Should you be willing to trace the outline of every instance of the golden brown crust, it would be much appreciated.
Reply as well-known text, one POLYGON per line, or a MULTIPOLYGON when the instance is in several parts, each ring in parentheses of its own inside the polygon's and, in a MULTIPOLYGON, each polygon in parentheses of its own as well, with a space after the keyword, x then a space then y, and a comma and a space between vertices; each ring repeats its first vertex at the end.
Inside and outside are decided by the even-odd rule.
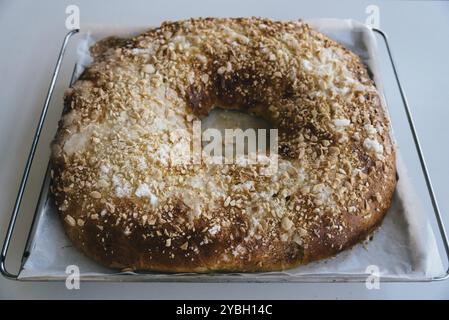
POLYGON ((53 191, 68 236, 86 255, 109 267, 175 272, 240 271, 265 271, 285 269, 334 255, 367 237, 381 222, 390 204, 395 185, 395 158, 387 116, 382 108, 379 95, 365 68, 356 55, 301 22, 280 22, 256 18, 218 19, 209 18, 167 23, 131 39, 111 39, 99 43, 91 49, 95 60, 65 97, 69 109, 61 121, 53 146, 53 191), (205 115, 216 105, 241 110, 263 116, 279 130, 279 169, 271 175, 260 175, 261 164, 243 166, 237 163, 224 165, 183 163, 174 162, 192 146, 182 133, 192 134, 192 121, 205 115))

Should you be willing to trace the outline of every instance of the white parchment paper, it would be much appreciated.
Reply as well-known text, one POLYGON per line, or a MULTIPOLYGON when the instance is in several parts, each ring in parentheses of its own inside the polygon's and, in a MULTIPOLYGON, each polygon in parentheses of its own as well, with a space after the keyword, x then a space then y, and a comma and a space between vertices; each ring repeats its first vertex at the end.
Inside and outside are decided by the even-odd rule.
MULTIPOLYGON (((341 275, 364 275, 378 269, 380 277, 418 279, 429 278, 444 274, 444 268, 437 247, 435 237, 426 214, 422 209, 408 177, 405 165, 398 153, 397 167, 399 179, 391 208, 378 231, 374 235, 373 240, 365 244, 360 244, 334 257, 282 272, 203 275, 187 274, 174 275, 157 273, 148 273, 142 276, 133 276, 143 280, 174 280, 193 279, 199 281, 209 281, 214 278, 218 281, 254 281, 267 279, 271 280, 294 281, 300 279, 318 279, 322 277, 337 277, 341 275)), ((74 247, 65 235, 55 208, 51 201, 47 201, 38 218, 35 235, 30 250, 30 254, 18 277, 22 279, 66 278, 66 266, 77 265, 83 277, 103 278, 105 274, 114 274, 119 272, 101 266, 86 257, 74 247)), ((321 19, 306 20, 316 29, 332 38, 359 55, 371 71, 379 91, 383 92, 376 55, 377 49, 376 40, 372 31, 364 25, 351 20, 321 19)), ((144 28, 102 27, 89 27, 79 41, 78 48, 78 63, 77 76, 82 72, 83 68, 91 62, 88 49, 91 44, 106 36, 129 36, 144 30, 144 28)))

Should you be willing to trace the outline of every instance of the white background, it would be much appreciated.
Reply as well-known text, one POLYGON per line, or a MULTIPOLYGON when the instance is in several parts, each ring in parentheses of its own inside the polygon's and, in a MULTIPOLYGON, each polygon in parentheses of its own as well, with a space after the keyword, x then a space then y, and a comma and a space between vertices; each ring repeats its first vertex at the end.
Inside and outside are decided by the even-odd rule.
MULTIPOLYGON (((26 157, 62 39, 65 34, 65 7, 70 4, 77 4, 81 12, 81 28, 83 24, 156 25, 163 21, 202 16, 260 16, 278 19, 291 19, 321 17, 350 18, 365 22, 366 16, 365 9, 370 3, 380 6, 380 27, 389 34, 397 62, 400 75, 411 106, 445 222, 449 226, 449 198, 447 193, 449 185, 449 128, 447 124, 449 117, 449 2, 415 1, 273 1, 257 0, 251 1, 237 0, 215 1, 73 1, 15 1, 0 3, 0 89, 0 241, 4 236, 26 157)), ((410 284, 381 284, 380 290, 367 290, 364 284, 205 284, 170 283, 131 284, 81 283, 81 290, 67 290, 63 283, 22 283, 10 281, 0 277, 0 298, 172 298, 183 299, 204 298, 211 299, 254 298, 296 299, 303 298, 449 298, 449 282, 410 284)), ((27 229, 19 226, 17 233, 26 233, 27 229)), ((396 90, 387 88, 391 95, 397 95, 396 90)))

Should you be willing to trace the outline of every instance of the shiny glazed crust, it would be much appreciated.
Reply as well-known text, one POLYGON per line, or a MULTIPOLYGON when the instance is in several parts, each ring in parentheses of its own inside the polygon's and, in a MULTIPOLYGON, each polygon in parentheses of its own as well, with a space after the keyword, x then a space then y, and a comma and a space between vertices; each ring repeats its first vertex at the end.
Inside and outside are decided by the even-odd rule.
POLYGON ((131 39, 107 39, 96 44, 91 50, 94 60, 66 95, 67 110, 62 119, 52 147, 52 190, 66 231, 73 243, 92 259, 112 268, 171 272, 258 271, 280 270, 332 256, 366 238, 381 222, 390 205, 395 186, 395 157, 387 116, 383 110, 378 92, 359 58, 348 50, 301 22, 281 22, 256 18, 215 19, 210 18, 166 23, 131 39), (266 118, 279 131, 278 169, 268 174, 260 174, 274 158, 268 154, 265 163, 248 165, 238 161, 231 164, 197 163, 179 160, 191 151, 194 123, 216 106, 240 110, 266 118))

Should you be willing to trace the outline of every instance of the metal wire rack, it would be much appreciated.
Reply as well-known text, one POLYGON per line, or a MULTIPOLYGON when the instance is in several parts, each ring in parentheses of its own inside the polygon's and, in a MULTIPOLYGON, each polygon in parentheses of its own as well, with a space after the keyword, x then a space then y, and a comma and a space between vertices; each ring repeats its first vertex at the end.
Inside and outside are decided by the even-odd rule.
MULTIPOLYGON (((36 151, 55 86, 70 38, 80 30, 71 30, 64 38, 53 73, 49 87, 43 106, 32 142, 10 220, 1 252, 0 259, 0 271, 3 276, 9 279, 13 280, 24 281, 19 278, 20 270, 13 273, 7 270, 6 261, 22 201, 36 151)), ((445 262, 449 265, 449 241, 448 236, 436 198, 431 180, 418 136, 416 131, 414 122, 404 90, 400 80, 388 38, 384 31, 377 29, 373 29, 384 41, 395 78, 403 104, 416 149, 428 192, 432 205, 445 253, 445 262)), ((157 279, 149 280, 146 273, 137 274, 117 273, 112 273, 99 276, 87 276, 82 278, 83 281, 128 281, 132 282, 157 281, 198 281, 197 277, 184 274, 177 277, 176 274, 169 279, 157 279)), ((310 277, 303 279, 299 278, 296 282, 365 282, 366 276, 358 274, 336 275, 330 275, 310 277)), ((449 278, 449 268, 445 274, 434 278, 414 279, 387 277, 381 277, 379 281, 386 282, 423 282, 444 280, 449 278)), ((27 242, 22 260, 21 268, 23 267, 24 259, 30 239, 34 229, 36 214, 39 210, 39 205, 33 217, 27 242)), ((228 281, 234 281, 221 279, 220 274, 213 277, 202 277, 201 281, 207 282, 228 281)), ((43 185, 40 197, 41 199, 43 190, 48 189, 49 179, 49 166, 43 185)), ((271 282, 270 278, 265 277, 261 280, 255 279, 245 279, 245 281, 252 282, 271 282)), ((56 277, 48 280, 61 281, 65 279, 56 277)), ((73 81, 73 71, 71 82, 73 81)), ((277 279, 273 281, 283 281, 277 279)))

